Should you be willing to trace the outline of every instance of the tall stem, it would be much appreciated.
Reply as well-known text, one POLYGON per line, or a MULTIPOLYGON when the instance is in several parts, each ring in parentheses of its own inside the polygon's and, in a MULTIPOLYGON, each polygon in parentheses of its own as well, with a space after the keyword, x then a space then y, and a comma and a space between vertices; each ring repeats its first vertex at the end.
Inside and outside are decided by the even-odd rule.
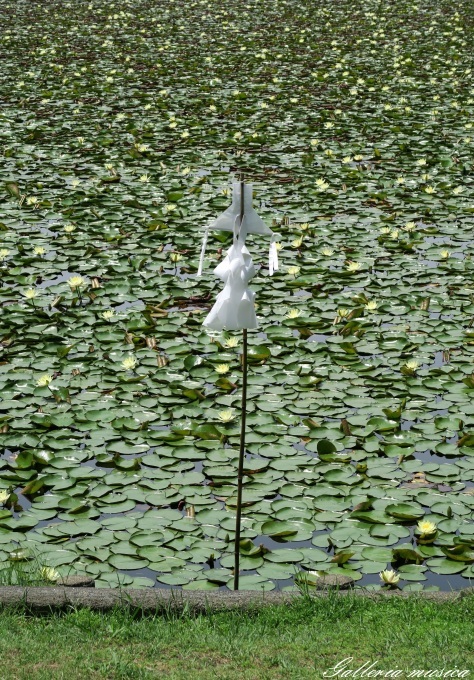
POLYGON ((243 372, 242 393, 241 420, 240 447, 239 454, 238 477, 237 502, 235 539, 234 552, 235 556, 234 569, 234 590, 239 590, 239 569, 241 522, 241 514, 243 483, 244 471, 243 473, 245 449, 246 413, 247 391, 247 329, 243 328, 243 342, 242 365, 243 372))
POLYGON ((244 215, 244 192, 245 184, 243 180, 244 179, 241 179, 240 184, 240 218, 239 235, 240 237, 240 229, 241 231, 244 215))
MULTIPOLYGON (((239 575, 240 567, 239 563, 240 553, 241 513, 243 482, 243 469, 245 453, 246 408, 247 390, 247 329, 243 328, 243 343, 242 366, 243 373, 242 390, 241 421, 240 444, 239 454, 238 475, 237 502, 235 539, 234 552, 234 590, 239 590, 239 575)), ((243 173, 241 174, 240 181, 240 214, 239 239, 244 217, 244 196, 245 186, 243 173)))

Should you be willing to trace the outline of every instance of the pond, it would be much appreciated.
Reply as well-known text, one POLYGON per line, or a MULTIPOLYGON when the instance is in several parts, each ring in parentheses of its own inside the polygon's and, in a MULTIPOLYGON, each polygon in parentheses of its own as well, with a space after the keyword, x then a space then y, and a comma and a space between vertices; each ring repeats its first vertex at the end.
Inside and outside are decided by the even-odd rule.
POLYGON ((231 0, 224 10, 211 2, 204 15, 197 3, 140 3, 139 19, 120 1, 112 14, 105 0, 66 4, 51 0, 46 13, 41 3, 16 3, 0 46, 6 67, 0 86, 2 136, 0 186, 0 583, 10 578, 12 564, 31 573, 48 566, 60 575, 89 574, 99 587, 231 588, 242 380, 240 335, 207 333, 201 324, 221 287, 212 272, 230 245, 229 233, 210 233, 203 276, 196 277, 204 227, 229 205, 232 179, 241 171, 253 185, 257 212, 280 235, 280 270, 268 276, 268 242, 252 235, 247 242, 258 271, 251 286, 256 295, 259 330, 249 333, 249 384, 240 587, 256 590, 292 589, 322 573, 350 575, 358 587, 381 588, 380 571, 394 569, 404 590, 459 588, 474 579, 474 330, 472 146, 472 50, 468 3, 440 0, 430 10, 401 3, 378 4, 375 14, 365 2, 279 2, 247 5, 231 0))

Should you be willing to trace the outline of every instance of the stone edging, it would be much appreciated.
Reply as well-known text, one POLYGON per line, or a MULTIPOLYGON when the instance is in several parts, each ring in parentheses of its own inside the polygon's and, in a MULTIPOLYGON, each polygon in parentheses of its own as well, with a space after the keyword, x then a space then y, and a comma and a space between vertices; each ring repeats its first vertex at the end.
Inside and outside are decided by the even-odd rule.
MULTIPOLYGON (((199 612, 228 610, 232 609, 243 610, 270 605, 289 604, 302 596, 298 593, 235 591, 188 591, 164 589, 101 589, 77 587, 23 587, 9 586, 0 588, 0 607, 24 607, 33 612, 42 612, 61 609, 86 607, 93 610, 102 611, 110 610, 118 607, 135 608, 148 613, 171 611, 177 612, 185 610, 199 612)), ((385 591, 337 590, 338 596, 351 596, 369 597, 374 600, 387 597, 397 597, 406 598, 415 596, 424 599, 440 602, 453 602, 469 595, 474 595, 474 588, 470 587, 459 591, 445 592, 426 592, 406 593, 394 590, 385 591)), ((328 597, 328 591, 315 591, 313 597, 328 597)))

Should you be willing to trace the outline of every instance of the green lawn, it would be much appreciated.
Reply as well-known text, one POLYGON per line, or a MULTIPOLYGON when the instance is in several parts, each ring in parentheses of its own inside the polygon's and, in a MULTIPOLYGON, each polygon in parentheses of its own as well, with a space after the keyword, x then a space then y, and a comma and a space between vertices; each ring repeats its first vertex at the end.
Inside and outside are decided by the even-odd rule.
MULTIPOLYGON (((302 599, 291 606, 274 606, 245 613, 237 612, 197 615, 141 617, 128 610, 104 614, 83 610, 43 617, 32 617, 23 612, 4 611, 0 617, 0 653, 2 661, 1 680, 109 679, 148 680, 159 678, 204 680, 210 678, 272 680, 281 678, 365 677, 336 675, 331 668, 352 656, 345 669, 354 671, 366 664, 366 670, 401 671, 396 677, 408 678, 413 670, 432 671, 439 668, 474 671, 474 640, 472 636, 472 621, 474 614, 474 598, 470 596, 455 602, 437 603, 424 600, 415 595, 407 599, 389 598, 377 601, 350 595, 346 597, 331 594, 325 599, 302 599)), ((433 674, 424 677, 443 677, 433 674)))
POLYGON ((211 334, 202 324, 222 287, 213 272, 231 244, 231 234, 210 230, 202 278, 197 275, 204 231, 230 203, 232 181, 242 174, 254 188, 254 208, 278 237, 280 268, 268 276, 268 239, 253 236, 247 241, 257 269, 250 288, 255 292, 259 327, 250 333, 241 588, 282 589, 310 571, 349 575, 360 585, 380 588, 380 571, 395 568, 405 590, 468 585, 474 578, 474 291, 473 228, 474 17, 471 0, 204 0, 185 2, 170 0, 38 0, 1 3, 5 26, 0 43, 0 582, 9 581, 12 562, 94 577, 97 588, 163 586, 213 590, 232 582, 242 384, 240 333, 211 334))

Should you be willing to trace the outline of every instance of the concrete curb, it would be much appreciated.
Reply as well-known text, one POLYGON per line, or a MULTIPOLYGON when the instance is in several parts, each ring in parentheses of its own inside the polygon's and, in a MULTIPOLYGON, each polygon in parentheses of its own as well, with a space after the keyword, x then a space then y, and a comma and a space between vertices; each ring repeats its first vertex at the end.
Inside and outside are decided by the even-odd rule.
MULTIPOLYGON (((35 613, 76 608, 87 608, 98 611, 105 611, 120 607, 137 609, 146 613, 175 612, 191 611, 200 612, 235 610, 249 610, 271 605, 288 605, 302 597, 299 593, 289 593, 273 592, 262 593, 251 591, 228 592, 188 591, 164 589, 104 589, 60 587, 10 587, 0 587, 0 607, 20 607, 35 613)), ((453 602, 469 595, 474 595, 474 588, 467 588, 459 591, 445 592, 426 592, 406 593, 394 590, 378 592, 358 590, 316 591, 312 597, 327 597, 335 594, 339 597, 368 597, 374 600, 389 597, 408 598, 412 597, 439 602, 453 602)))

